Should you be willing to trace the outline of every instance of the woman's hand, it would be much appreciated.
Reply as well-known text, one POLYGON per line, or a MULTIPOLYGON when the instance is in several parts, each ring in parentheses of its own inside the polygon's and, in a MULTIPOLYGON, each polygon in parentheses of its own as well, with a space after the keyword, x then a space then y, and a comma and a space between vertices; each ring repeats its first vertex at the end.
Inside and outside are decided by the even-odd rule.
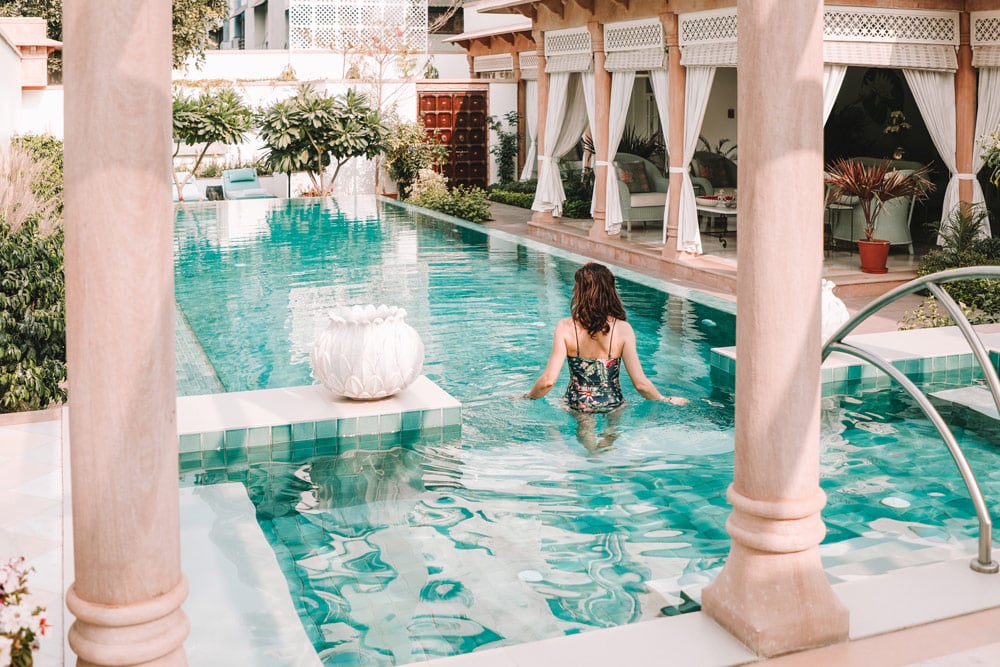
POLYGON ((690 400, 684 397, 676 396, 668 396, 662 398, 661 401, 672 405, 681 406, 687 405, 690 400))

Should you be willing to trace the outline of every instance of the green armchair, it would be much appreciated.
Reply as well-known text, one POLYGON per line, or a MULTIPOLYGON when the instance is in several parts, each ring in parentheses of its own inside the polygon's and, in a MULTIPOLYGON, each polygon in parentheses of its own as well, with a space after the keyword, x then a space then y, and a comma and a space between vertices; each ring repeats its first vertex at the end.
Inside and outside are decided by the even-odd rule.
MULTIPOLYGON (((620 203, 627 234, 631 234, 632 222, 642 222, 644 227, 647 222, 663 223, 669 190, 669 181, 652 162, 636 155, 625 153, 617 153, 612 166, 612 172, 617 182, 620 203)), ((714 191, 711 184, 706 178, 692 177, 696 194, 710 194, 714 191)))

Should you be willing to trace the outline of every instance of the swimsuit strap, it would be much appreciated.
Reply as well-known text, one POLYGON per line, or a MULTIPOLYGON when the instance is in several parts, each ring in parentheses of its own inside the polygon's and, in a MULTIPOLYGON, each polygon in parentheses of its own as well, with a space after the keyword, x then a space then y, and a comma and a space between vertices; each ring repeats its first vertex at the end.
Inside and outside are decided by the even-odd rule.
POLYGON ((581 352, 579 342, 578 328, 576 320, 573 320, 574 326, 574 331, 576 339, 577 353, 577 357, 581 356, 581 352))
POLYGON ((617 318, 614 318, 612 324, 609 338, 608 357, 609 359, 612 358, 612 344, 614 328, 617 322, 617 318))

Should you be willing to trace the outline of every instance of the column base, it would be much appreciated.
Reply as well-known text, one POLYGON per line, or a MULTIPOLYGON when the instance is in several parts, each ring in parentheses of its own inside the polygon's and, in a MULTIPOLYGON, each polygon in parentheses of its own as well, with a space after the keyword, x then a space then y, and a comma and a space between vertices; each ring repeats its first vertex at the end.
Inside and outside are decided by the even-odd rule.
POLYGON ((769 657, 846 641, 849 633, 849 612, 833 592, 823 570, 817 547, 794 553, 772 553, 753 550, 734 542, 727 563, 715 581, 702 591, 702 610, 759 656, 769 657))

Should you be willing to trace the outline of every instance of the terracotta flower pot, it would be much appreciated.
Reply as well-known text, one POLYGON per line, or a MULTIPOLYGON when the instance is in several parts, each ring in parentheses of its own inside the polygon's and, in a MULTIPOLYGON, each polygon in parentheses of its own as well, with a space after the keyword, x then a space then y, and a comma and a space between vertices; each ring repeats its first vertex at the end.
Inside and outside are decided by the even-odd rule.
POLYGON ((867 273, 880 274, 887 273, 888 270, 886 264, 890 246, 889 241, 878 239, 874 239, 870 241, 864 240, 857 241, 861 263, 861 271, 867 273))

